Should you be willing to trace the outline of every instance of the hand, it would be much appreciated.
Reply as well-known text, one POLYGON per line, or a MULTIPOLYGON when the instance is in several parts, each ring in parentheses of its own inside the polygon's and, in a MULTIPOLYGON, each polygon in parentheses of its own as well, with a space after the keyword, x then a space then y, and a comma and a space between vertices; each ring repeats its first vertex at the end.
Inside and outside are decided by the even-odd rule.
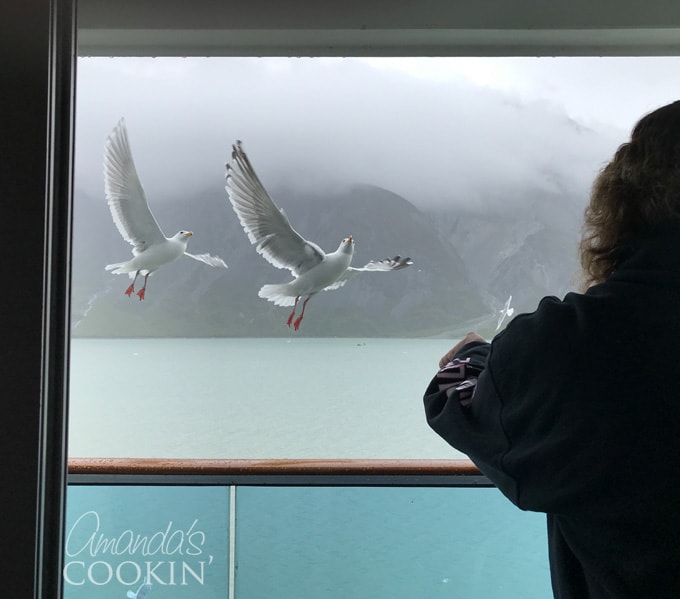
POLYGON ((473 342, 486 342, 486 340, 474 332, 470 332, 462 339, 450 350, 439 360, 439 367, 443 368, 463 346, 473 342))

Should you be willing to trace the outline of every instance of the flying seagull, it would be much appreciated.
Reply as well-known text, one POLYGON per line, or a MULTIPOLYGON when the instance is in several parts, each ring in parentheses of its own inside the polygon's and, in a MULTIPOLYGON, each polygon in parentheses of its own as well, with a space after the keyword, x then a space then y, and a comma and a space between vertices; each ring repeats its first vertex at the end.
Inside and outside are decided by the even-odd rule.
POLYGON ((146 197, 136 171, 131 151, 124 119, 121 119, 107 138, 104 159, 104 172, 105 192, 114 222, 124 240, 133 246, 132 252, 134 257, 129 261, 106 265, 105 269, 116 274, 128 274, 133 280, 124 293, 130 297, 134 290, 134 286, 140 273, 144 276, 144 285, 137 293, 140 300, 144 300, 148 276, 162 266, 176 260, 184 255, 214 267, 228 268, 226 264, 221 258, 206 254, 191 254, 186 251, 188 240, 194 234, 190 231, 180 231, 170 238, 166 238, 149 208, 146 197))
POLYGON ((497 332, 499 330, 502 323, 506 317, 510 318, 514 313, 514 308, 509 307, 512 300, 512 295, 510 295, 503 308, 498 311, 500 315, 496 329, 497 332))
POLYGON ((140 586, 136 592, 129 590, 127 592, 127 599, 145 599, 150 593, 152 586, 148 579, 140 586))
POLYGON ((400 270, 412 264, 412 259, 399 256, 379 261, 372 261, 360 268, 350 267, 354 249, 353 236, 344 237, 336 251, 327 254, 316 244, 303 238, 292 228, 284 211, 275 205, 256 174, 242 146, 238 140, 232 147, 232 164, 226 164, 226 188, 229 199, 247 236, 258 252, 275 267, 291 270, 294 279, 288 283, 264 285, 257 295, 281 306, 294 306, 287 320, 287 325, 299 329, 308 300, 319 291, 340 288, 350 278, 358 273, 400 270), (299 316, 294 320, 298 303, 306 295, 299 316))

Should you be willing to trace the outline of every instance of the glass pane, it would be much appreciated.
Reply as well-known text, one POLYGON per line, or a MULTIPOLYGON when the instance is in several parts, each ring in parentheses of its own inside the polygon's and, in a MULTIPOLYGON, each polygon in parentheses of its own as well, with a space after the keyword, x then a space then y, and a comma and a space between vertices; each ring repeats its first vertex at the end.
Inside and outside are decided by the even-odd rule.
POLYGON ((228 597, 229 503, 229 489, 225 487, 133 486, 72 486, 68 487, 64 553, 64 599, 120 599, 135 593, 142 599, 148 594, 152 597, 208 599, 228 597))
MULTIPOLYGON (((463 333, 473 329, 489 339, 509 321, 499 322, 509 297, 515 314, 533 309, 542 295, 562 295, 576 286, 576 251, 582 213, 593 177, 641 114, 675 97, 676 91, 667 76, 678 65, 678 58, 465 59, 81 58, 78 65, 72 330, 70 456, 234 458, 462 458, 427 428, 420 399, 442 356, 463 333), (349 235, 354 241, 353 267, 396 256, 411 257, 413 264, 392 272, 360 272, 339 288, 312 295, 298 331, 286 324, 293 307, 279 306, 257 295, 264 285, 285 283, 293 277, 263 259, 246 235, 225 191, 225 166, 238 139, 267 190, 298 233, 330 253, 349 235), (140 275, 128 298, 129 277, 105 271, 105 266, 133 258, 109 211, 102 173, 106 139, 124 116, 132 155, 150 207, 165 235, 192 230, 187 252, 220 256, 229 266, 228 270, 183 257, 151 274, 143 301, 136 295, 144 281, 140 275)), ((303 295, 291 323, 301 314, 303 295)))
POLYGON ((237 491, 236 596, 263 599, 276 596, 302 599, 360 597, 379 599, 411 599, 415 597, 483 599, 498 597, 505 599, 551 598, 544 515, 516 510, 495 488, 418 489, 402 488, 243 488, 237 491))
POLYGON ((144 589, 143 584, 150 584, 149 597, 207 599, 293 597, 300 599, 371 597, 375 599, 463 597, 467 599, 551 597, 544 515, 517 510, 494 488, 412 488, 236 487, 231 500, 228 487, 99 486, 69 486, 65 538, 64 599, 117 599, 144 589))

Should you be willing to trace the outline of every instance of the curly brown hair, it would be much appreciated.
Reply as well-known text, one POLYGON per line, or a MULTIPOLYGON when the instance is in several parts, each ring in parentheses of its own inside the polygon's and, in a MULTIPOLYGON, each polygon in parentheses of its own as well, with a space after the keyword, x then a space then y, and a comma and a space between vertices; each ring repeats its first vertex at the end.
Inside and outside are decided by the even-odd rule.
POLYGON ((652 112, 640 119, 633 129, 630 141, 621 145, 610 162, 602 169, 593 184, 589 204, 585 211, 582 237, 579 248, 582 269, 583 289, 605 280, 617 267, 624 249, 634 238, 660 223, 680 218, 680 101, 676 101, 652 112))

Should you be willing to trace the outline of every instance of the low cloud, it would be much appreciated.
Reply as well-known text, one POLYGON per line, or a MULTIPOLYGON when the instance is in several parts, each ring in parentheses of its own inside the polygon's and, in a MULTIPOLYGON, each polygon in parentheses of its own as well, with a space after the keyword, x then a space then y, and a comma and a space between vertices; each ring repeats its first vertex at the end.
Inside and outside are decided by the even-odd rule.
POLYGON ((570 116, 558 97, 552 100, 537 93, 535 99, 471 82, 463 77, 427 79, 357 59, 159 58, 80 58, 78 69, 76 149, 76 185, 103 199, 102 158, 105 138, 121 116, 126 118, 135 161, 150 202, 224 186, 224 163, 230 159, 231 143, 241 138, 259 176, 270 189, 282 184, 313 188, 359 182, 382 186, 405 197, 414 204, 455 203, 474 209, 490 206, 505 190, 529 187, 554 191, 556 186, 585 197, 592 178, 626 136, 628 129, 582 122, 570 116))

